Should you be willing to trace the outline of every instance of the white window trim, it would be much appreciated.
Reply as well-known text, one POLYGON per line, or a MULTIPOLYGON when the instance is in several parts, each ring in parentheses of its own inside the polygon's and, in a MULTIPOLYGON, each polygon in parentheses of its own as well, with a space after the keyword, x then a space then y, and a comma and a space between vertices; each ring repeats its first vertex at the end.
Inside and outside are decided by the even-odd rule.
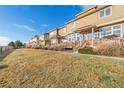
MULTIPOLYGON (((114 26, 119 25, 120 25, 120 31, 121 29, 120 35, 121 39, 123 37, 123 33, 122 24, 115 24, 115 25, 103 27, 103 28, 110 27, 111 27, 111 34, 108 34, 111 35, 113 35, 113 30, 114 32, 113 28, 114 26)), ((101 36, 99 37, 103 38, 101 34, 101 30, 100 33, 101 36)), ((108 35, 104 35, 104 36, 108 36, 108 35)))
POLYGON ((113 26, 120 25, 120 31, 121 29, 120 36, 122 39, 123 35, 123 31, 122 24, 116 24, 112 26, 112 33, 114 31, 113 28, 113 26))
POLYGON ((123 28, 122 24, 120 24, 121 28, 120 26, 121 32, 119 33, 121 33, 120 37, 123 38, 123 28))
POLYGON ((99 19, 103 19, 112 15, 112 6, 108 7, 98 12, 98 17, 99 19), (105 9, 106 11, 109 7, 111 12, 109 13, 111 14, 106 16, 105 13, 105 9), (103 11, 104 11, 104 16, 102 17, 100 17, 100 12, 103 11))

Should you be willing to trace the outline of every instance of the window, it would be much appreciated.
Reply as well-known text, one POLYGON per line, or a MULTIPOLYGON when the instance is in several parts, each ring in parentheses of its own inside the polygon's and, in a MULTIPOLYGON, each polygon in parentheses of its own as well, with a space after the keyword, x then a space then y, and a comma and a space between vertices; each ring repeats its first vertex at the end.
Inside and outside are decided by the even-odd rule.
POLYGON ((99 39, 99 32, 95 32, 94 35, 94 39, 99 39))
POLYGON ((81 35, 79 34, 77 34, 77 39, 75 40, 80 41, 81 39, 81 35))
POLYGON ((67 35, 66 38, 67 40, 71 41, 72 39, 71 35, 67 35))
POLYGON ((77 40, 78 41, 80 41, 80 37, 78 35, 77 40))
POLYGON ((66 28, 63 28, 62 31, 64 34, 66 32, 66 28))
POLYGON ((111 27, 107 27, 103 30, 105 30, 105 35, 110 35, 111 33, 111 27))
POLYGON ((113 28, 113 34, 119 36, 121 36, 121 25, 117 24, 119 25, 114 25, 113 28))
POLYGON ((74 33, 74 41, 76 41, 76 35, 74 33))
POLYGON ((102 30, 101 33, 101 37, 107 36, 112 34, 111 31, 112 33, 111 28, 111 26, 107 27, 105 27, 100 30, 102 30))
POLYGON ((100 10, 99 17, 101 18, 109 16, 112 14, 112 7, 109 7, 105 9, 101 11, 100 10))
POLYGON ((108 17, 111 13, 111 8, 109 8, 105 10, 106 17, 107 15, 108 17))
POLYGON ((105 27, 104 27, 100 29, 101 33, 101 37, 107 36, 110 35, 115 35, 119 37, 121 36, 121 29, 122 31, 121 26, 120 24, 116 24, 116 25, 105 27))
POLYGON ((101 11, 100 13, 100 17, 104 17, 104 11, 101 11))
POLYGON ((75 26, 75 22, 72 22, 70 25, 70 29, 74 28, 75 26))

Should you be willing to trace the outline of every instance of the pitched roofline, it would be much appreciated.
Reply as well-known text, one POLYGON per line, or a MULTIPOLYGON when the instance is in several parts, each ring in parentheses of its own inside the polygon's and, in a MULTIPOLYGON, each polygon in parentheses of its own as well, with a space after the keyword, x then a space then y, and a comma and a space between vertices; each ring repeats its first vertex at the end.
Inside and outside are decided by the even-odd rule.
POLYGON ((78 16, 87 12, 95 8, 97 8, 97 5, 95 5, 91 7, 75 15, 76 16, 78 16))
POLYGON ((57 28, 51 30, 47 33, 54 32, 52 31, 59 29, 57 28))
MULTIPOLYGON (((109 6, 112 6, 110 5, 105 5, 103 6, 99 8, 98 8, 92 12, 90 14, 91 14, 103 9, 109 6)), ((88 14, 82 17, 76 18, 75 18, 71 20, 64 24, 66 25, 79 19, 84 17, 88 15, 90 15, 88 14)), ((89 11, 90 10, 83 12, 79 13, 80 15, 85 13, 89 11)), ((93 7, 92 8, 93 10, 93 7)), ((90 9, 91 11, 91 8, 90 9)), ((78 14, 77 13, 77 15, 78 15, 78 14)))

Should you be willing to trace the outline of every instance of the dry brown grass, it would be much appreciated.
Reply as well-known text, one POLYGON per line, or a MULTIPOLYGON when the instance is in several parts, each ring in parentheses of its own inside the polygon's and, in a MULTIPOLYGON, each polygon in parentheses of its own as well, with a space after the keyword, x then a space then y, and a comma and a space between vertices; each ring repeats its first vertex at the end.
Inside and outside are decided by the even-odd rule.
POLYGON ((77 54, 72 54, 60 52, 42 50, 24 49, 18 49, 5 58, 1 63, 1 64, 5 64, 9 66, 6 68, 0 69, 0 87, 27 87, 76 87, 124 87, 124 61, 115 60, 102 58, 95 57, 91 57, 77 54))

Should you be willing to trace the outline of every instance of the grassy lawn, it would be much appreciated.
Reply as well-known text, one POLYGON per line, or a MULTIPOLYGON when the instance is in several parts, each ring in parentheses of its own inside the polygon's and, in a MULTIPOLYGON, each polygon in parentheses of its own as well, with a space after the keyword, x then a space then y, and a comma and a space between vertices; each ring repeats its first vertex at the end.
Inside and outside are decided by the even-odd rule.
POLYGON ((0 62, 0 64, 9 65, 5 68, 1 68, 0 71, 0 87, 124 87, 124 61, 122 60, 115 60, 96 57, 80 55, 78 54, 72 54, 60 52, 42 50, 24 49, 19 49, 17 50, 16 50, 10 54, 0 62))

